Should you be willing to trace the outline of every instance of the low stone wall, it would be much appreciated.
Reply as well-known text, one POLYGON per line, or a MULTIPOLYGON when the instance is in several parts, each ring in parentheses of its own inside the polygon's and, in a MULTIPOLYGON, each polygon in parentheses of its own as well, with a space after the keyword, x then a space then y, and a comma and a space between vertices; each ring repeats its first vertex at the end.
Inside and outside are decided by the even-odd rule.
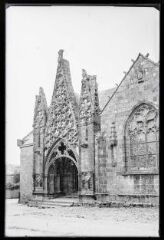
POLYGON ((10 199, 19 198, 19 196, 20 190, 18 189, 10 190, 12 189, 6 189, 6 199, 10 199))
POLYGON ((117 195, 101 194, 96 194, 96 198, 97 202, 103 205, 108 205, 109 203, 113 204, 117 204, 120 206, 130 206, 134 205, 135 206, 144 205, 142 206, 146 205, 155 206, 159 206, 159 197, 158 195, 148 194, 131 194, 127 195, 121 194, 117 195))

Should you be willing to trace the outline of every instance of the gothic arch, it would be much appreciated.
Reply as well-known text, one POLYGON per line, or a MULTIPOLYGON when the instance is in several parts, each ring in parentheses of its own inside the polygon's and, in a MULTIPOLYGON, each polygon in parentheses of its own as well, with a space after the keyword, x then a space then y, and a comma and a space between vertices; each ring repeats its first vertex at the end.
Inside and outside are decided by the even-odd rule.
POLYGON ((54 148, 56 148, 62 141, 67 147, 67 148, 71 149, 73 152, 77 160, 77 163, 79 161, 79 157, 75 149, 73 149, 73 147, 68 143, 69 142, 64 139, 60 138, 56 140, 52 145, 48 151, 46 159, 47 162, 47 160, 51 154, 54 148))
POLYGON ((67 158, 71 160, 72 160, 75 165, 78 171, 78 165, 76 161, 71 157, 67 155, 63 155, 60 157, 61 156, 54 158, 53 158, 46 164, 45 169, 45 175, 49 174, 48 173, 49 168, 51 165, 55 165, 55 161, 60 158, 67 158))
POLYGON ((129 119, 133 113, 134 111, 135 113, 135 111, 140 105, 144 104, 154 107, 155 110, 156 108, 157 112, 159 110, 157 105, 156 105, 153 103, 149 101, 138 101, 136 105, 135 105, 131 108, 130 113, 126 121, 125 120, 124 129, 124 135, 125 137, 126 127, 127 124, 129 119))
POLYGON ((66 141, 62 139, 58 139, 52 146, 47 155, 47 157, 45 163, 44 172, 45 170, 45 175, 47 175, 50 165, 58 159, 60 158, 64 158, 64 157, 69 159, 73 161, 78 171, 78 168, 79 158, 77 154, 66 141), (60 147, 63 147, 63 150, 60 151, 60 147))
POLYGON ((125 161, 125 165, 126 171, 140 171, 146 171, 150 172, 158 169, 158 154, 159 154, 158 150, 159 146, 158 147, 159 136, 158 138, 159 127, 158 118, 159 116, 157 108, 152 104, 148 102, 142 102, 133 107, 132 111, 127 120, 125 124, 124 133, 125 161))

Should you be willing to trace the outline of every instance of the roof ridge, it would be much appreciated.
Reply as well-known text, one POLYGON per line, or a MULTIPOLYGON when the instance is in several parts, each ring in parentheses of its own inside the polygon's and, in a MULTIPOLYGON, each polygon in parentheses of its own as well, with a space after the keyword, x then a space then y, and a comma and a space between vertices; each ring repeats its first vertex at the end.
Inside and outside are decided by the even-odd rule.
POLYGON ((140 56, 149 61, 153 63, 153 64, 158 66, 159 64, 160 63, 156 63, 151 60, 147 57, 143 55, 143 54, 139 52, 138 56, 137 56, 136 60, 134 60, 128 71, 127 71, 122 79, 116 88, 112 95, 107 102, 101 112, 102 115, 102 113, 105 109, 110 101, 114 96, 118 90, 122 83, 126 78, 129 73, 133 67, 135 63, 136 63, 140 56))
MULTIPOLYGON (((157 63, 152 60, 148 57, 144 56, 143 54, 139 53, 139 55, 143 57, 145 59, 157 66, 159 65, 159 62, 157 62, 157 63)), ((148 56, 149 56, 149 55, 148 54, 148 56)))
POLYGON ((33 133, 33 130, 31 130, 25 137, 24 136, 22 140, 23 140, 27 137, 32 133, 33 133))

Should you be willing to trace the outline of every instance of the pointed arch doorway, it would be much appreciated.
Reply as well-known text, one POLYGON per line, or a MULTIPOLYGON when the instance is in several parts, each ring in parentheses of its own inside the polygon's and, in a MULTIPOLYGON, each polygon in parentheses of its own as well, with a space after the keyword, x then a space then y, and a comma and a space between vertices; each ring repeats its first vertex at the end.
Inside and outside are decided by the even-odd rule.
POLYGON ((78 193, 78 172, 77 167, 73 161, 68 157, 63 156, 56 159, 55 159, 49 167, 48 172, 48 178, 47 185, 48 195, 55 196, 76 196, 78 193))

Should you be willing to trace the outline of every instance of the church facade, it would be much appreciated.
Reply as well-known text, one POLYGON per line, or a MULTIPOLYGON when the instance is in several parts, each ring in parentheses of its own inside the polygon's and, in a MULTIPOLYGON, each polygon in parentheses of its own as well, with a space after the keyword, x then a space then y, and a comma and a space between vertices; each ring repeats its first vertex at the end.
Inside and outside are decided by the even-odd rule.
POLYGON ((159 63, 155 63, 148 58, 148 53, 145 57, 140 53, 126 74, 119 85, 115 88, 99 92, 95 74, 92 76, 82 69, 81 92, 79 97, 74 92, 72 84, 69 62, 63 58, 63 50, 59 50, 58 55, 58 64, 54 88, 51 103, 48 108, 43 88, 39 88, 39 95, 36 96, 33 123, 33 130, 23 139, 16 141, 21 150, 20 159, 21 164, 20 177, 20 200, 22 203, 34 199, 48 197, 54 198, 62 196, 78 196, 80 200, 85 202, 89 201, 108 202, 116 201, 123 202, 148 202, 157 204, 159 195, 159 63))

